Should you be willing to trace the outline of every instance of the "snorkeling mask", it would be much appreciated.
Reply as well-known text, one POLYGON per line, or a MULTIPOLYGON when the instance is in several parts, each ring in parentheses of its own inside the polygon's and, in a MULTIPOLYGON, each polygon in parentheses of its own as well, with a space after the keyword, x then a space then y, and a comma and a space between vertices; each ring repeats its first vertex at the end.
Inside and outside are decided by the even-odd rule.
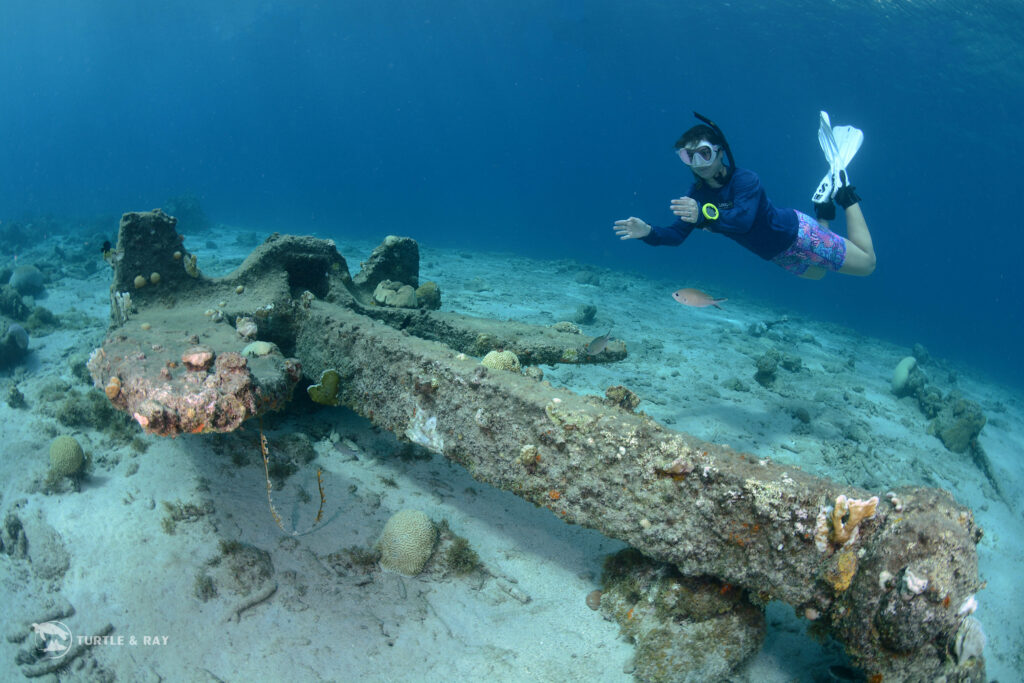
POLYGON ((711 165, 717 157, 719 150, 721 149, 719 145, 714 145, 706 140, 701 140, 693 149, 682 147, 677 149, 677 153, 681 160, 687 165, 691 167, 705 167, 711 165))

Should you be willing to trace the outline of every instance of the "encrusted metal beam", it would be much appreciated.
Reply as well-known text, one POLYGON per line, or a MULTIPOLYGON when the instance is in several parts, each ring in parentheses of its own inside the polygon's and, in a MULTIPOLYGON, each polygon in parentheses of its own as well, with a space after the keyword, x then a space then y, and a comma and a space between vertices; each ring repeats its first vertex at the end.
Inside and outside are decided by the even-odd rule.
POLYGON ((969 509, 957 505, 945 491, 924 488, 900 490, 877 504, 875 515, 856 524, 843 510, 871 500, 872 493, 815 477, 796 469, 671 431, 650 418, 513 373, 491 369, 440 344, 413 337, 334 305, 312 300, 297 321, 295 352, 311 376, 330 368, 340 373, 339 401, 379 425, 465 466, 477 480, 511 491, 569 522, 597 529, 693 576, 709 575, 751 591, 762 599, 788 602, 845 645, 854 663, 886 680, 930 680, 944 674, 948 680, 985 680, 976 659, 958 668, 946 654, 964 618, 959 609, 980 587, 975 546, 981 534, 969 509))

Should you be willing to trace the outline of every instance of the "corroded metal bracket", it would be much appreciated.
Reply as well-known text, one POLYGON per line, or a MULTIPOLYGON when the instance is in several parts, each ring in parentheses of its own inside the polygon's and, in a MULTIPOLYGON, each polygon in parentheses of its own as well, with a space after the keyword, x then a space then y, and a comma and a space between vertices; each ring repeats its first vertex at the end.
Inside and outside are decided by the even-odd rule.
POLYGON ((370 261, 376 272, 362 271, 352 278, 346 261, 329 240, 275 234, 253 252, 238 269, 223 278, 206 278, 175 227, 176 219, 158 211, 125 214, 121 221, 117 246, 109 255, 114 269, 111 290, 111 328, 102 348, 94 353, 88 366, 97 386, 103 388, 115 406, 129 413, 148 432, 164 435, 233 431, 245 420, 286 404, 301 375, 301 361, 294 357, 295 329, 303 302, 322 299, 406 333, 432 339, 476 356, 501 348, 515 352, 524 363, 589 363, 619 360, 626 356, 625 343, 616 340, 596 355, 585 351, 592 338, 540 326, 476 318, 451 312, 378 306, 372 300, 373 285, 386 276, 415 281, 418 263, 409 263, 408 254, 419 254, 413 240, 389 237, 370 261), (252 345, 253 341, 271 342, 271 346, 252 345))

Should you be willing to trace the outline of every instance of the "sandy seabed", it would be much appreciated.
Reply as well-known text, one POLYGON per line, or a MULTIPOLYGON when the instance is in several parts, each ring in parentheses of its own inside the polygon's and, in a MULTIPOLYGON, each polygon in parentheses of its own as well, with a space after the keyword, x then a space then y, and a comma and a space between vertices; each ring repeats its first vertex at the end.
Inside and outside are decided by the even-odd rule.
MULTIPOLYGON (((625 545, 593 531, 564 524, 548 511, 475 481, 461 467, 398 440, 345 409, 301 407, 263 421, 266 435, 282 469, 273 495, 288 534, 278 529, 268 509, 257 427, 250 424, 237 433, 161 439, 100 424, 68 426, 57 419, 63 402, 96 392, 73 369, 103 339, 109 315, 109 271, 59 265, 40 303, 61 317, 60 330, 33 340, 27 365, 5 372, 26 398, 27 408, 0 405, 0 519, 21 521, 28 556, 0 555, 5 640, 0 645, 0 680, 14 681, 39 671, 22 663, 34 637, 29 624, 58 619, 79 639, 70 662, 57 672, 61 680, 199 681, 426 681, 629 681, 634 648, 619 635, 618 626, 587 606, 584 597, 600 585, 602 561, 625 545), (414 578, 364 565, 355 549, 371 547, 394 511, 418 509, 468 541, 488 570, 458 577, 436 561, 414 578), (73 434, 92 458, 78 491, 44 492, 49 443, 57 434, 73 434), (307 533, 317 509, 316 468, 322 468, 326 497, 324 520, 307 533)), ((595 304, 598 316, 582 331, 625 339, 630 353, 622 363, 544 368, 546 381, 598 396, 610 385, 625 384, 643 399, 639 409, 674 429, 880 493, 904 485, 940 486, 972 509, 985 533, 978 550, 984 589, 978 596, 990 680, 1020 680, 1024 665, 1024 599, 1018 585, 1024 526, 1018 505, 1024 486, 1024 403, 1020 394, 937 359, 924 365, 932 383, 978 402, 989 419, 979 438, 1001 483, 1002 498, 968 456, 948 452, 911 399, 897 399, 889 390, 893 367, 911 350, 837 326, 790 315, 729 291, 722 310, 682 308, 668 297, 674 289, 703 283, 658 281, 569 261, 538 261, 514 255, 421 247, 421 279, 440 283, 445 310, 546 325, 572 318, 579 304, 595 304), (771 348, 799 357, 801 370, 782 370, 771 390, 753 381, 756 359, 771 348)), ((789 605, 771 604, 765 645, 732 681, 824 681, 843 658, 838 645, 813 641, 789 605)), ((205 274, 222 275, 241 262, 252 246, 236 246, 238 231, 214 231, 196 252, 205 274)), ((368 255, 374 244, 340 241, 339 248, 352 267, 368 255)), ((52 240, 19 257, 28 264, 59 261, 52 240)))

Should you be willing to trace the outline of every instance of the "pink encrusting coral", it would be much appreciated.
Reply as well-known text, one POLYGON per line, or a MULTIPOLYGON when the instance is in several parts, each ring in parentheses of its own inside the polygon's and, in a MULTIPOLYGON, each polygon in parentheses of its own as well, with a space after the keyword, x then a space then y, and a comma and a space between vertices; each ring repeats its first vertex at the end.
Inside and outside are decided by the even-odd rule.
POLYGON ((194 346, 186 350, 182 355, 181 359, 183 364, 190 370, 207 370, 213 362, 215 354, 212 349, 204 346, 194 346))
POLYGON ((122 331, 114 333, 92 354, 88 366, 96 385, 107 388, 115 379, 120 391, 106 393, 115 405, 129 413, 144 430, 150 433, 173 436, 181 433, 232 432, 245 420, 272 409, 279 409, 286 403, 301 375, 301 366, 298 361, 275 354, 253 359, 244 358, 234 347, 238 345, 238 336, 229 334, 226 324, 223 351, 217 352, 211 344, 197 345, 188 337, 175 344, 174 324, 165 324, 151 327, 132 337, 122 331))

